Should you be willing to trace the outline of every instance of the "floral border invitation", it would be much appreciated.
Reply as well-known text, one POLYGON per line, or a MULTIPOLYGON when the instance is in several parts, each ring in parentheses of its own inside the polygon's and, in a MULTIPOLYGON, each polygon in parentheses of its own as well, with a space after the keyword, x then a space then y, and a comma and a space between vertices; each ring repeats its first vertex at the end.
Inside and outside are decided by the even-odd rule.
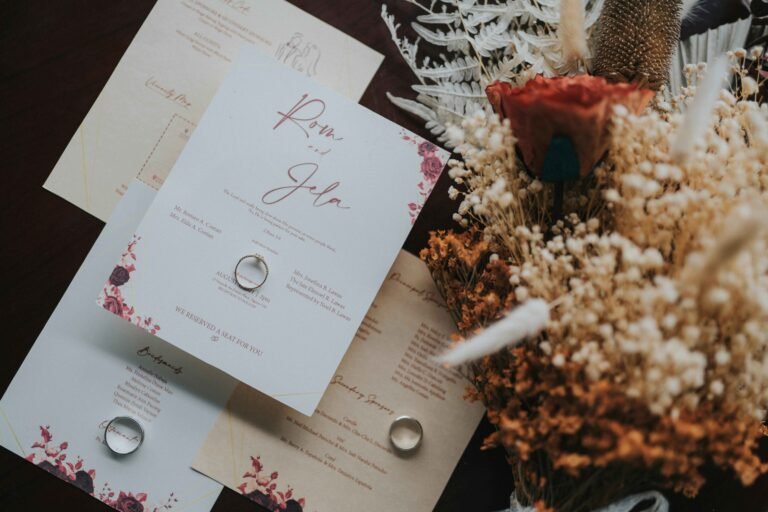
POLYGON ((283 0, 158 0, 90 111, 74 135, 43 187, 105 221, 135 176, 154 188, 161 186, 241 48, 253 46, 276 61, 336 90, 357 102, 383 60, 383 56, 338 30, 283 0))
POLYGON ((118 273, 107 274, 97 302, 112 312, 304 414, 311 416, 405 239, 446 164, 450 153, 252 49, 244 48, 201 121, 118 262, 118 273), (268 277, 257 291, 242 290, 235 281, 235 269, 244 256, 258 254, 268 266, 268 277), (138 271, 134 249, 140 250, 138 271))
POLYGON ((92 295, 103 283, 105 272, 117 290, 141 265, 141 241, 133 239, 126 250, 124 245, 157 192, 136 181, 119 205, 0 401, 0 444, 35 465, 118 510, 153 512, 172 510, 209 511, 222 487, 189 468, 191 460, 235 385, 234 380, 149 334, 160 327, 151 318, 126 308, 122 313, 150 332, 133 328, 104 309, 115 312, 118 300, 103 303, 103 309, 94 307, 92 295), (115 458, 104 444, 103 436, 111 418, 128 415, 139 421, 145 430, 144 443, 134 454, 115 458), (123 249, 121 265, 115 266, 114 255, 123 249), (48 385, 40 385, 41 375, 45 375, 48 385))
POLYGON ((431 511, 483 415, 482 405, 463 400, 467 381, 455 371, 437 366, 431 359, 447 347, 449 334, 456 329, 424 263, 406 252, 400 253, 313 417, 307 418, 247 387, 239 384, 205 441, 192 466, 273 512, 350 512, 431 511), (400 455, 389 442, 388 431, 393 420, 402 415, 414 416, 423 426, 424 434, 422 446, 410 456, 400 455))

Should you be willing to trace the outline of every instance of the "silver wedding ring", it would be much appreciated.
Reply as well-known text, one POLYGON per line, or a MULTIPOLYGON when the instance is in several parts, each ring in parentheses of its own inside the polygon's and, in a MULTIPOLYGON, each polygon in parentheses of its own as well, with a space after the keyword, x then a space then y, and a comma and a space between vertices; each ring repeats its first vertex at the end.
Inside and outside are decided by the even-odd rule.
POLYGON ((107 425, 105 429, 104 436, 105 443, 110 450, 115 454, 120 455, 127 455, 133 453, 142 445, 144 438, 144 431, 140 423, 131 417, 123 416, 118 416, 111 420, 107 425))
POLYGON ((263 256, 256 254, 250 254, 242 257, 237 263, 234 270, 234 278, 237 286, 246 291, 255 291, 264 285, 267 280, 269 273, 269 268, 266 261, 263 256), (264 274, 263 279, 257 282, 243 275, 239 271, 241 264, 253 261, 255 265, 261 267, 264 274))
POLYGON ((421 444, 423 437, 423 428, 419 421, 412 417, 408 416, 400 416, 393 421, 389 431, 390 441, 395 448, 400 452, 407 453, 415 451, 421 444))

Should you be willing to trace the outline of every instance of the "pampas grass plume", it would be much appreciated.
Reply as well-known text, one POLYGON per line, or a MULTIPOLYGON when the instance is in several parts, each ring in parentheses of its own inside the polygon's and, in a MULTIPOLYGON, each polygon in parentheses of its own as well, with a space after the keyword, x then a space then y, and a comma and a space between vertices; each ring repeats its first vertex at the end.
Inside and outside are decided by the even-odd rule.
POLYGON ((561 0, 560 15, 560 20, 558 32, 558 37, 562 46, 562 53, 564 65, 569 69, 573 70, 578 69, 580 62, 586 62, 589 53, 585 23, 585 8, 582 0, 561 0))
POLYGON ((711 125, 711 118, 721 90, 728 75, 729 64, 727 57, 723 55, 715 59, 707 68, 706 75, 697 87, 695 96, 673 138, 670 153, 673 161, 679 164, 684 162, 692 154, 695 144, 702 138, 711 125))
POLYGON ((502 319, 491 325, 483 331, 436 358, 437 363, 447 366, 456 366, 476 360, 510 346, 514 346, 529 338, 534 337, 544 330, 550 318, 550 312, 548 304, 544 301, 539 299, 532 299, 519 306, 502 319))

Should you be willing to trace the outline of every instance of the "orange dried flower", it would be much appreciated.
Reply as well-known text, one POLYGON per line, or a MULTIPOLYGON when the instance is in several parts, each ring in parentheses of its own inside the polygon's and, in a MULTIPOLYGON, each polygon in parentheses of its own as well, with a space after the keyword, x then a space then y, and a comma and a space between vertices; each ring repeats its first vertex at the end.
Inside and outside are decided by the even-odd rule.
MULTIPOLYGON (((497 432, 486 440, 485 446, 504 446, 513 465, 517 496, 526 504, 539 504, 563 512, 587 512, 639 490, 664 487, 693 497, 705 483, 704 468, 728 470, 746 486, 768 470, 758 451, 768 399, 767 311, 768 243, 764 206, 768 201, 768 110, 750 99, 756 85, 737 91, 721 90, 712 121, 684 164, 672 164, 671 142, 684 124, 683 108, 695 87, 666 102, 659 98, 658 110, 635 116, 650 94, 626 85, 617 97, 598 79, 583 77, 572 79, 536 79, 520 89, 497 83, 488 88, 489 98, 502 117, 476 113, 448 132, 463 159, 452 163, 450 173, 456 185, 449 193, 460 201, 455 218, 468 233, 436 232, 423 254, 465 337, 532 297, 551 304, 549 324, 538 338, 476 361, 469 371, 474 387, 468 396, 482 401, 497 432), (586 174, 603 153, 606 141, 610 143, 605 161, 589 177, 568 185, 544 183, 553 171, 561 180, 586 174), (559 199, 563 216, 551 214, 553 199, 559 199), (521 171, 517 149, 533 174, 521 171)), ((700 67, 688 70, 692 85, 700 78, 700 67)), ((735 69, 743 81, 749 73, 736 61, 735 69)), ((748 52, 739 49, 733 59, 744 59, 748 52)))
MULTIPOLYGON (((708 464, 732 471, 744 485, 749 485, 768 468, 757 455, 757 441, 763 434, 763 425, 720 402, 706 402, 692 411, 683 410, 677 419, 653 414, 643 401, 628 397, 623 387, 607 380, 590 381, 584 374, 584 367, 565 357, 568 362, 559 367, 552 363, 555 353, 545 354, 537 344, 526 344, 479 361, 471 368, 473 387, 467 391, 468 398, 481 401, 487 408, 488 420, 499 429, 485 441, 485 448, 503 446, 515 466, 517 497, 542 509, 573 512, 592 510, 627 494, 651 487, 666 488, 694 497, 706 481, 701 469, 708 464), (588 481, 601 482, 598 486, 581 486, 588 481)), ((465 233, 435 232, 421 255, 429 266, 465 334, 496 319, 515 305, 516 299, 507 278, 509 271, 503 258, 489 259, 492 247, 476 229, 465 233)))

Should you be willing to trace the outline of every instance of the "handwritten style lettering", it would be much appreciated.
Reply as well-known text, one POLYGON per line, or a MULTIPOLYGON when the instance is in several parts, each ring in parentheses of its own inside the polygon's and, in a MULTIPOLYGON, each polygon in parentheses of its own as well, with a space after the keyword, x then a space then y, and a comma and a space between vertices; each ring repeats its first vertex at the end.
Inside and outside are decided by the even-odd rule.
POLYGON ((334 206, 340 209, 349 209, 350 207, 343 204, 341 198, 329 195, 340 186, 340 182, 336 181, 324 187, 313 184, 311 181, 319 169, 319 165, 315 163, 307 162, 294 165, 288 169, 287 174, 292 184, 275 188, 268 191, 261 197, 264 204, 271 205, 281 202, 299 191, 305 191, 314 198, 312 203, 314 207, 320 207, 330 205, 334 206))
POLYGON ((319 120, 326 110, 326 105, 324 101, 320 99, 308 99, 308 94, 304 94, 287 113, 278 111, 277 113, 280 117, 277 123, 273 126, 273 130, 277 130, 283 123, 289 122, 301 129, 306 138, 310 138, 310 134, 314 133, 323 137, 338 141, 343 140, 343 137, 338 137, 335 133, 334 129, 329 123, 324 123, 319 120))
POLYGON ((175 366, 165 360, 161 355, 157 355, 152 353, 149 346, 147 346, 137 351, 137 355, 141 357, 148 357, 153 360, 156 364, 167 367, 171 370, 176 374, 181 374, 183 369, 182 366, 175 366))
POLYGON ((140 442, 141 440, 140 434, 134 433, 131 435, 127 435, 121 431, 115 426, 110 424, 112 420, 105 420, 100 423, 98 428, 102 431, 108 428, 108 432, 111 432, 131 442, 140 442))
POLYGON ((387 414, 388 415, 393 415, 396 411, 380 402, 376 394, 371 393, 367 394, 359 390, 357 385, 351 385, 345 382, 343 375, 337 374, 331 381, 329 384, 339 386, 352 395, 355 399, 375 408, 379 411, 387 414))
POLYGON ((191 107, 192 103, 185 93, 177 91, 175 88, 163 85, 156 79, 151 77, 145 81, 145 87, 171 101, 187 109, 191 107))
POLYGON ((450 311, 448 307, 436 291, 427 290, 422 288, 419 288, 405 281, 400 272, 393 272, 388 279, 395 282, 404 287, 410 292, 414 294, 424 301, 438 306, 446 311, 450 311))
POLYGON ((344 382, 344 377, 341 375, 336 375, 330 382, 331 385, 337 385, 343 388, 348 392, 355 396, 357 400, 362 400, 365 396, 364 392, 359 391, 356 385, 352 386, 344 382))

